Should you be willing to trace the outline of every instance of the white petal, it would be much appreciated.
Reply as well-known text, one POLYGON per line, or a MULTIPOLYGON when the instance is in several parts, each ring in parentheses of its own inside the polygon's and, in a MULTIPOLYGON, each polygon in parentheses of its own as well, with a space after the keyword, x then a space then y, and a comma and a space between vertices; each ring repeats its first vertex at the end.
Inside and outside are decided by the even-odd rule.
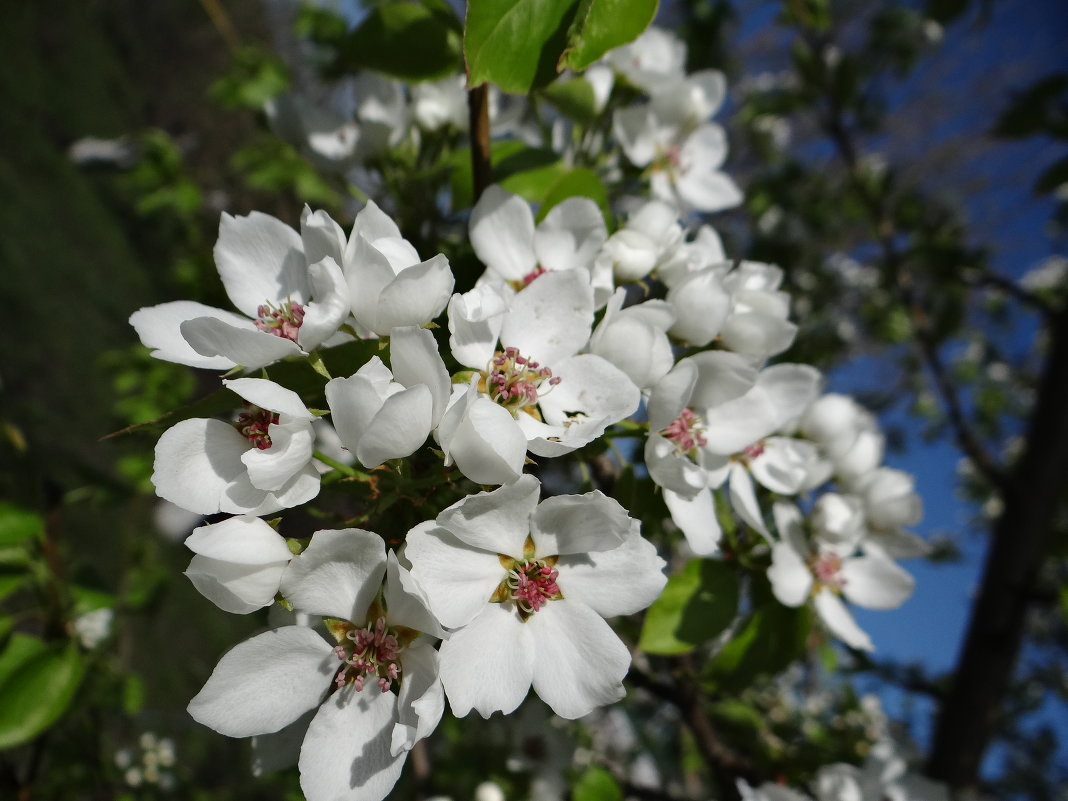
POLYGON ((486 604, 481 613, 443 642, 439 652, 442 680, 453 714, 463 718, 473 708, 487 719, 495 710, 508 714, 517 708, 526 695, 532 680, 535 656, 530 627, 520 620, 512 604, 486 604))
POLYGON ((741 397, 752 390, 758 379, 759 374, 746 360, 736 354, 723 351, 706 351, 679 362, 691 362, 698 368, 698 379, 690 402, 691 408, 708 410, 706 417, 712 417, 721 405, 741 397))
POLYGON ((248 565, 266 565, 279 562, 287 562, 293 557, 283 538, 269 525, 259 518, 247 516, 236 516, 217 523, 196 528, 185 541, 185 545, 195 553, 213 559, 248 565))
POLYGON ((340 664, 330 645, 310 628, 292 626, 266 632, 243 642, 224 655, 203 688, 189 703, 188 711, 195 720, 225 735, 239 737, 276 732, 319 704, 330 686, 330 681, 340 664))
POLYGON ((314 465, 310 461, 280 488, 266 494, 256 507, 250 504, 258 491, 247 480, 247 475, 244 482, 236 482, 228 488, 221 504, 221 511, 236 514, 244 513, 258 515, 268 514, 283 509, 295 507, 308 501, 317 496, 321 487, 320 475, 314 465))
POLYGON ((269 491, 281 490, 299 472, 310 463, 314 447, 314 434, 310 422, 297 421, 289 424, 269 424, 268 431, 272 444, 266 449, 251 448, 244 453, 241 458, 247 469, 250 483, 256 488, 269 491))
POLYGON ((249 448, 249 442, 231 426, 219 420, 195 418, 179 422, 161 436, 155 448, 154 472, 151 479, 158 496, 190 511, 206 514, 219 513, 221 501, 228 487, 245 474, 245 468, 240 456, 249 448))
POLYGON ((387 399, 360 440, 355 453, 360 463, 369 468, 376 466, 390 459, 406 457, 415 452, 425 441, 432 428, 433 399, 429 388, 425 385, 418 385, 392 395, 387 399))
POLYGON ((482 492, 467 497, 451 506, 438 515, 436 522, 469 546, 493 553, 522 557, 524 541, 531 531, 531 517, 535 512, 540 494, 540 484, 534 476, 525 473, 516 481, 489 492, 482 492))
POLYGON ((333 336, 349 314, 351 305, 348 293, 348 286, 343 273, 337 262, 329 257, 312 264, 308 267, 312 290, 312 300, 304 308, 304 317, 298 332, 298 344, 306 351, 311 351, 333 336))
POLYGON ((729 492, 733 510, 747 524, 763 535, 766 539, 770 539, 770 535, 765 525, 762 512, 756 497, 753 483, 746 468, 739 464, 733 462, 730 467, 729 484, 729 492))
POLYGON ((822 589, 814 596, 813 603, 822 620, 833 635, 851 647, 867 651, 874 651, 874 646, 869 637, 857 624, 852 615, 838 596, 828 589, 822 589))
POLYGON ((185 573, 197 590, 222 610, 235 614, 246 614, 271 605, 275 599, 287 560, 268 565, 253 565, 228 562, 197 555, 193 557, 185 573))
POLYGON ((344 268, 352 311, 358 323, 373 332, 379 333, 378 316, 378 302, 383 291, 396 276, 388 259, 366 239, 355 232, 350 240, 344 268))
POLYGON ((330 257, 338 264, 342 263, 346 239, 341 226, 331 218, 325 210, 312 211, 306 204, 301 215, 301 240, 307 264, 313 264, 330 257))
POLYGON ((731 294, 725 289, 719 272, 713 268, 707 268, 687 276, 668 291, 667 300, 674 308, 676 320, 669 330, 671 334, 695 346, 703 347, 711 342, 720 331, 732 307, 731 294))
POLYGON ((689 359, 682 359, 652 388, 647 406, 650 430, 656 432, 665 428, 679 416, 684 408, 688 406, 698 377, 698 371, 696 363, 689 359))
POLYGON ((180 332, 192 349, 201 354, 210 357, 221 356, 248 369, 256 369, 273 363, 283 358, 302 354, 298 345, 290 340, 256 329, 249 320, 240 325, 232 324, 214 317, 199 317, 180 323, 180 332))
POLYGON ((275 303, 291 300, 303 303, 307 300, 306 265, 300 235, 288 225, 269 215, 254 211, 246 217, 235 217, 223 212, 220 220, 219 237, 213 251, 217 268, 227 293, 236 308, 252 318, 257 317, 257 307, 267 301, 275 303))
POLYGON ((810 474, 810 466, 818 459, 818 452, 814 443, 798 439, 781 437, 769 437, 764 442, 764 451, 750 462, 750 469, 754 478, 763 486, 777 493, 791 495, 800 492, 810 474))
POLYGON ((581 270, 569 270, 543 274, 518 294, 505 318, 501 333, 501 344, 518 348, 523 355, 551 368, 559 361, 578 352, 588 341, 592 328, 594 303, 589 273, 581 270))
POLYGON ((697 211, 714 212, 738 206, 744 199, 744 195, 732 179, 725 173, 695 164, 690 170, 680 174, 676 181, 676 188, 682 200, 697 211))
POLYGON ((764 359, 784 351, 793 343, 798 329, 795 324, 783 319, 766 314, 750 313, 732 314, 724 324, 720 333, 720 340, 727 349, 755 359, 764 359))
POLYGON ((222 383, 245 400, 261 408, 289 416, 297 420, 313 420, 315 416, 306 409, 298 394, 268 379, 249 378, 229 379, 222 383))
POLYGON ((428 643, 416 641, 401 653, 402 678, 398 701, 398 721, 392 733, 391 744, 391 754, 398 755, 407 751, 419 740, 427 736, 436 728, 444 710, 445 701, 444 692, 439 676, 439 660, 437 651, 428 643))
POLYGON ((388 551, 387 556, 386 576, 384 594, 389 626, 401 626, 429 634, 442 640, 447 636, 430 610, 425 591, 406 568, 401 566, 394 551, 388 551))
POLYGON ((898 607, 910 597, 914 589, 915 581, 911 575, 890 559, 877 555, 866 555, 843 560, 841 576, 844 580, 842 591, 849 601, 863 607, 874 609, 893 609, 898 607))
MULTIPOLYGON (((616 422, 634 413, 640 404, 640 390, 622 371, 600 356, 587 353, 560 360, 553 366, 554 376, 559 378, 560 382, 542 395, 539 405, 547 424, 580 428, 572 417, 579 412, 591 421, 599 421, 600 427, 587 434, 584 444, 602 433, 605 425, 616 422)), ((573 433, 571 438, 579 439, 573 433)))
POLYGON ((522 198, 508 192, 497 185, 491 185, 485 190, 472 210, 469 226, 471 244, 480 260, 506 280, 520 280, 535 269, 536 263, 533 244, 534 240, 534 216, 527 202, 522 198))
POLYGON ((813 577, 803 558, 791 544, 780 542, 772 545, 772 563, 767 572, 773 593, 782 604, 792 607, 799 607, 807 600, 813 584, 813 577))
POLYGON ((391 328, 403 326, 420 326, 436 318, 446 307, 453 291, 454 279, 448 260, 444 255, 438 254, 429 260, 407 267, 384 289, 379 296, 375 332, 386 335, 391 328))
POLYGON ((570 197, 553 207, 535 231, 533 244, 538 263, 548 270, 589 269, 598 251, 607 238, 607 230, 601 211, 595 202, 586 197, 570 197))
POLYGON ((579 554, 595 551, 603 551, 619 547, 629 533, 631 520, 626 511, 616 500, 603 495, 599 490, 581 495, 567 495, 550 497, 538 505, 530 521, 530 531, 539 557, 561 554, 579 554))
POLYGON ((481 285, 462 295, 456 293, 450 301, 448 311, 450 338, 449 345, 456 360, 465 366, 480 369, 485 367, 495 351, 507 307, 507 303, 498 290, 490 285, 481 285))
POLYGON ((445 414, 439 427, 440 442, 448 457, 454 461, 466 477, 479 484, 502 484, 513 481, 521 475, 526 454, 527 439, 508 411, 484 397, 470 394, 466 399, 453 405, 445 414))
POLYGON ((309 725, 300 754, 299 763, 301 789, 308 801, 382 801, 394 786, 401 773, 406 753, 394 757, 391 752, 392 731, 396 721, 396 696, 390 692, 383 693, 373 684, 358 693, 351 685, 335 693, 325 701, 309 725))
POLYGON ((410 530, 406 539, 405 554, 413 566, 411 573, 425 593, 431 609, 442 625, 452 628, 464 626, 481 612, 506 574, 496 553, 473 550, 445 529, 434 526, 433 521, 428 521, 410 530))
POLYGON ((150 355, 159 359, 199 368, 217 370, 228 370, 238 365, 224 356, 204 356, 192 348, 181 333, 180 326, 184 321, 200 317, 213 317, 235 326, 247 325, 248 320, 232 312, 221 310, 191 301, 174 301, 140 309, 129 318, 129 322, 135 329, 142 343, 153 350, 150 355))
POLYGON ((664 489, 663 494, 665 502, 671 514, 672 519, 683 533, 690 548, 697 556, 715 555, 719 550, 718 545, 722 532, 716 516, 714 499, 711 490, 706 488, 695 495, 692 499, 688 499, 668 489, 664 489))
POLYGON ((621 682, 630 667, 630 653, 604 619, 582 602, 566 600, 551 601, 531 616, 526 625, 530 629, 533 648, 533 686, 536 693, 561 717, 575 719, 588 713, 597 707, 615 702, 626 694, 621 682))
POLYGON ((409 388, 422 384, 429 388, 433 399, 433 411, 432 420, 435 425, 440 420, 449 399, 451 390, 450 377, 439 353, 436 341, 429 330, 415 326, 393 328, 390 332, 390 361, 395 381, 409 388))
POLYGON ((297 610, 306 613, 334 617, 361 625, 366 621, 367 610, 380 588, 386 570, 385 543, 377 534, 361 529, 350 528, 339 530, 322 530, 315 532, 308 547, 291 562, 283 577, 281 588, 283 594, 297 610))
POLYGON ((368 199, 366 205, 356 216, 354 222, 350 239, 362 234, 369 242, 373 242, 377 239, 390 238, 402 238, 400 230, 394 221, 377 205, 373 199, 368 199))
POLYGON ((619 547, 586 555, 563 556, 556 565, 559 574, 557 583, 565 600, 582 602, 604 618, 632 614, 649 606, 660 594, 667 581, 663 571, 665 563, 657 554, 656 548, 639 534, 640 524, 634 520, 631 533, 619 547))
POLYGON ((368 366, 375 367, 376 363, 386 369, 376 355, 355 374, 347 378, 334 378, 326 384, 325 392, 327 403, 331 411, 331 420, 344 447, 355 454, 361 440, 383 404, 383 394, 373 376, 362 374, 368 366))

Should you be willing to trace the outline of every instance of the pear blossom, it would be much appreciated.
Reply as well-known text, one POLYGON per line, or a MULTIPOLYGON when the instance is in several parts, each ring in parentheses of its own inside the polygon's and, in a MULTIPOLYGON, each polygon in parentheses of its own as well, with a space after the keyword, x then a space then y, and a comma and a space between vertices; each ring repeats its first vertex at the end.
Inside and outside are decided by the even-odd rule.
POLYGON ((582 270, 590 274, 600 306, 611 291, 611 275, 594 275, 592 271, 596 256, 607 237, 607 230, 600 208, 589 198, 571 197, 553 207, 541 222, 535 226, 534 215, 526 200, 492 184, 485 190, 472 210, 469 226, 471 244, 477 256, 487 267, 486 279, 521 289, 547 271, 582 270))
POLYGON ((683 230, 674 207, 661 201, 651 199, 629 216, 624 226, 608 238, 598 259, 609 262, 616 279, 621 282, 641 280, 660 265, 674 258, 683 239, 683 230))
POLYGON ((605 359, 623 371, 640 390, 650 387, 671 369, 674 363, 674 355, 667 333, 675 318, 671 306, 664 301, 652 300, 623 308, 626 292, 620 287, 606 305, 604 317, 591 336, 589 346, 590 352, 605 359))
POLYGON ((464 75, 457 75, 437 81, 426 81, 410 85, 412 116, 417 125, 425 131, 437 131, 442 129, 451 128, 457 131, 465 131, 469 124, 464 75))
POLYGON ((780 501, 775 503, 773 511, 782 540, 772 545, 772 564, 767 573, 774 595, 784 605, 795 607, 805 604, 810 597, 817 612, 832 634, 854 648, 871 651, 874 647, 869 637, 856 623, 841 597, 859 606, 875 609, 892 609, 898 607, 912 594, 914 579, 885 555, 876 552, 857 554, 859 527, 854 538, 828 542, 817 537, 811 546, 806 538, 799 509, 789 502, 780 501))
POLYGON ((345 446, 364 467, 374 467, 387 460, 410 455, 421 445, 440 420, 450 395, 450 380, 431 332, 423 328, 401 327, 390 330, 391 370, 375 355, 350 377, 333 379, 326 385, 326 397, 338 435, 345 446))
POLYGON ((605 57, 605 61, 634 85, 651 94, 664 86, 684 77, 686 54, 686 45, 676 34, 663 28, 651 26, 633 41, 610 51, 605 57))
POLYGON ((152 480, 158 496, 190 511, 202 514, 219 513, 261 515, 304 503, 317 495, 320 488, 320 477, 312 462, 314 436, 312 425, 315 415, 306 408, 295 393, 266 379, 241 378, 223 381, 224 385, 245 400, 248 405, 232 423, 214 419, 192 418, 180 422, 166 431, 157 442, 152 480))
POLYGON ((442 253, 422 262, 417 251, 402 235, 396 223, 373 202, 369 200, 357 215, 344 251, 343 266, 353 315, 360 326, 375 334, 386 335, 395 327, 420 326, 432 320, 443 311, 452 293, 454 279, 447 259, 442 253))
POLYGON ((284 539, 267 523, 256 517, 241 515, 217 523, 195 528, 184 544, 195 554, 185 573, 199 592, 226 612, 244 614, 272 605, 279 589, 283 572, 293 556, 284 539))
POLYGON ((349 312, 347 292, 338 262, 327 256, 308 262, 301 235, 276 218, 255 211, 243 218, 223 213, 213 257, 228 296, 240 314, 189 301, 175 301, 141 309, 130 317, 130 322, 156 358, 205 369, 259 368, 289 356, 305 355, 335 334, 349 312))
POLYGON ((425 589, 430 607, 442 625, 452 630, 440 651, 442 682, 454 714, 463 717, 473 708, 486 718, 495 711, 512 712, 531 687, 559 716, 574 719, 623 696, 622 680, 629 668, 630 654, 603 618, 637 612, 649 605, 665 586, 664 565, 652 545, 640 536, 639 526, 617 502, 597 492, 552 497, 539 503, 540 483, 526 474, 513 483, 463 499, 408 533, 406 551, 414 576, 425 589))
POLYGON ((431 638, 444 634, 426 607, 418 587, 393 554, 387 555, 379 535, 358 529, 316 531, 307 549, 290 564, 282 578, 282 593, 297 611, 324 616, 333 644, 312 628, 296 625, 274 629, 248 639, 225 654, 200 692, 191 701, 187 711, 199 722, 229 737, 265 737, 275 749, 270 768, 295 759, 299 764, 302 790, 308 801, 378 801, 386 796, 397 780, 409 749, 435 728, 445 705, 431 638))
POLYGON ((651 478, 663 488, 665 503, 693 551, 701 556, 716 552, 720 532, 710 491, 727 481, 733 507, 748 524, 767 537, 749 473, 762 455, 766 459, 755 472, 778 491, 799 485, 806 474, 804 446, 776 441, 770 447, 767 438, 801 413, 819 392, 820 374, 812 367, 794 364, 775 365, 758 372, 742 356, 724 351, 706 351, 679 361, 652 389, 648 405, 650 432, 644 452, 651 478))
MULTIPOLYGON (((575 450, 601 435, 607 426, 635 412, 640 401, 640 391, 624 373, 597 354, 580 353, 590 338, 593 315, 593 292, 587 272, 575 269, 547 272, 509 300, 498 321, 449 318, 454 341, 463 342, 463 349, 453 353, 475 372, 466 387, 459 384, 436 432, 449 464, 454 461, 465 475, 481 483, 504 483, 515 480, 522 470, 526 449, 539 456, 552 457, 575 450)), ((449 307, 464 310, 472 305, 461 301, 449 307)))

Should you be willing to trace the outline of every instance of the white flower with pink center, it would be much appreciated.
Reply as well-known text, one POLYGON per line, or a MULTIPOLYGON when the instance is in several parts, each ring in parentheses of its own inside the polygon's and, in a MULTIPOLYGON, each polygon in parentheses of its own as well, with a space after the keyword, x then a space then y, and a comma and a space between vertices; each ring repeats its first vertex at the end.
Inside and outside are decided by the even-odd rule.
POLYGON ((593 317, 593 292, 585 270, 565 270, 546 273, 508 301, 486 287, 456 298, 450 305, 450 326, 455 357, 473 370, 468 385, 455 385, 452 400, 437 430, 438 440, 449 461, 454 461, 465 475, 482 484, 500 484, 513 481, 521 474, 527 451, 551 458, 577 449, 601 435, 607 427, 636 411, 641 393, 627 375, 599 355, 580 352, 589 342, 593 317))
POLYGON ((831 543, 817 535, 810 544, 799 509, 791 503, 780 501, 773 508, 777 529, 782 539, 772 545, 772 563, 767 572, 775 597, 786 606, 798 607, 811 600, 816 611, 833 635, 852 647, 870 651, 875 649, 869 637, 857 624, 841 598, 862 607, 874 609, 893 609, 904 603, 913 591, 915 579, 882 553, 857 553, 861 529, 855 526, 853 538, 840 537, 831 543))
POLYGON ((257 738, 256 750, 271 769, 299 763, 302 790, 309 801, 381 801, 399 778, 408 750, 436 727, 445 706, 432 639, 444 636, 412 578, 375 533, 358 529, 316 531, 307 549, 292 561, 282 576, 281 592, 298 612, 323 616, 330 641, 305 626, 286 626, 252 637, 225 654, 200 692, 191 700, 188 710, 197 721, 227 736, 257 738))
POLYGON ((480 260, 488 267, 483 280, 521 290, 547 272, 576 269, 585 271, 591 278, 600 307, 612 289, 611 274, 593 274, 595 260, 607 237, 607 229, 600 209, 590 198, 570 197, 552 208, 541 222, 536 225, 533 212, 526 200, 492 184, 484 192, 472 210, 469 226, 471 244, 480 260))
POLYGON ((453 630, 440 649, 442 682, 454 713, 463 717, 473 708, 486 718, 495 711, 510 712, 520 704, 531 687, 561 717, 576 718, 624 696, 622 681, 629 667, 630 653, 603 618, 638 612, 657 598, 665 583, 664 566, 654 547, 640 536, 639 526, 618 503, 598 492, 552 497, 539 503, 540 483, 526 474, 513 483, 466 498, 409 532, 405 554, 441 625, 453 630))
POLYGON ((749 525, 768 537, 750 474, 776 492, 797 493, 809 473, 808 457, 815 458, 816 450, 808 443, 770 435, 801 414, 819 391, 821 376, 814 368, 793 364, 776 365, 757 372, 744 357, 725 351, 708 351, 683 359, 652 388, 648 406, 650 430, 644 453, 651 477, 664 491, 664 500, 695 554, 706 555, 717 551, 720 532, 711 491, 728 481, 732 507, 749 525))
POLYGON ((316 416, 306 408, 297 394, 266 379, 242 378, 222 382, 248 403, 231 424, 217 419, 193 418, 181 421, 166 431, 157 442, 152 480, 158 496, 192 512, 262 515, 304 503, 317 495, 320 488, 320 476, 312 463, 315 436, 311 425, 316 416))
POLYGON ((336 247, 332 252, 315 247, 316 229, 325 213, 304 210, 301 235, 276 218, 255 211, 244 218, 223 214, 213 256, 225 289, 239 314, 190 301, 175 301, 141 309, 129 318, 144 344, 154 349, 153 357, 206 369, 258 368, 290 356, 305 355, 334 335, 348 314, 349 301, 336 247))

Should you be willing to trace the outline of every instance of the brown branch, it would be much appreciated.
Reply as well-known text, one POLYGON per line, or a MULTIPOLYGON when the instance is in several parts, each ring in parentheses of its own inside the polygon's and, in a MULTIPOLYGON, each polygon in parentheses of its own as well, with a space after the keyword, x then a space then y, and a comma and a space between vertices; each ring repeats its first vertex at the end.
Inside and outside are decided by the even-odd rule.
POLYGON ((1051 346, 1028 427, 1025 453, 1009 477, 1002 515, 996 520, 980 586, 950 691, 937 721, 927 773, 955 788, 977 787, 980 762, 996 726, 1000 702, 1009 685, 1025 629, 1025 619, 1042 562, 1054 543, 1053 528, 1060 502, 1068 486, 1068 309, 1057 314, 1051 326, 1051 346))
POLYGON ((491 162, 490 157, 491 152, 488 105, 488 84, 484 83, 468 91, 468 99, 470 130, 472 175, 473 181, 473 199, 476 203, 483 192, 492 182, 491 162))
POLYGON ((687 657, 679 657, 678 662, 681 669, 672 673, 672 684, 651 677, 632 663, 627 679, 634 686, 645 690, 675 707, 692 735, 705 761, 710 767, 724 797, 736 797, 735 779, 742 778, 753 784, 760 784, 760 779, 752 762, 744 756, 731 749, 720 736, 701 703, 701 692, 695 681, 690 678, 694 673, 693 666, 687 657))

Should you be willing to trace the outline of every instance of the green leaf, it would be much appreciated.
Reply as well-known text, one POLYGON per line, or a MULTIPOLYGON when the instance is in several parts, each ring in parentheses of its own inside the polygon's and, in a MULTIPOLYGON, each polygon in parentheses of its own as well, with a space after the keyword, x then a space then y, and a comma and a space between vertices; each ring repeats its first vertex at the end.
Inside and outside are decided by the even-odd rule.
POLYGON ((557 178, 543 195, 537 217, 537 221, 541 221, 550 210, 557 204, 570 197, 586 197, 591 199, 600 207, 602 214, 607 217, 609 213, 607 191, 603 183, 594 171, 588 168, 580 167, 569 171, 557 178))
POLYGON ((588 769, 573 787, 572 796, 572 801, 622 801, 623 793, 613 777, 605 768, 595 766, 588 769))
POLYGON ((0 600, 4 599, 28 581, 29 575, 25 573, 2 573, 0 576, 0 600))
POLYGON ((566 116, 581 123, 589 123, 597 116, 596 97, 592 86, 585 78, 576 77, 568 80, 553 82, 542 91, 542 96, 559 111, 566 116))
POLYGON ((288 88, 289 80, 286 67, 279 57, 255 45, 243 47, 235 53, 225 75, 214 82, 209 89, 209 95, 214 101, 227 108, 240 108, 261 109, 266 101, 279 95, 288 88))
POLYGON ((811 614, 807 607, 790 608, 773 601, 756 608, 745 623, 726 646, 707 663, 703 676, 722 690, 738 690, 748 686, 758 676, 778 674, 803 652, 811 622, 811 614))
POLYGON ((661 595, 652 605, 646 614, 639 642, 639 648, 649 653, 670 655, 686 653, 723 631, 734 618, 737 612, 739 591, 736 568, 725 562, 709 559, 691 559, 681 572, 671 577, 661 595))
POLYGON ((44 530, 44 521, 38 514, 6 502, 0 502, 0 548, 12 547, 25 543, 39 535, 44 530))
POLYGON ((450 8, 444 2, 419 2, 415 0, 394 0, 376 6, 342 44, 338 65, 342 70, 369 69, 403 80, 418 81, 444 78, 462 71, 460 25, 450 8))
POLYGON ((603 56, 607 51, 633 41, 648 27, 656 15, 658 0, 584 0, 569 33, 567 47, 561 57, 558 67, 584 70, 603 56))
POLYGON ((128 715, 135 715, 141 711, 144 705, 145 695, 145 687, 143 682, 138 675, 131 674, 125 677, 122 688, 122 704, 124 712, 128 715))
MULTIPOLYGON (((567 170, 553 151, 531 148, 516 140, 491 143, 491 163, 494 183, 533 202, 540 202, 550 187, 567 170)), ((473 206, 473 189, 470 164, 470 150, 465 148, 454 152, 451 162, 453 167, 451 186, 453 210, 458 211, 473 206)))
POLYGON ((0 655, 0 748, 6 748, 28 742, 55 723, 68 708, 80 683, 84 668, 83 658, 73 644, 50 646, 35 638, 16 633, 0 655))
POLYGON ((567 43, 568 32, 580 4, 578 0, 469 0, 465 35, 463 45, 470 87, 489 81, 508 93, 528 94, 531 90, 548 84, 557 74, 557 65, 567 43))

